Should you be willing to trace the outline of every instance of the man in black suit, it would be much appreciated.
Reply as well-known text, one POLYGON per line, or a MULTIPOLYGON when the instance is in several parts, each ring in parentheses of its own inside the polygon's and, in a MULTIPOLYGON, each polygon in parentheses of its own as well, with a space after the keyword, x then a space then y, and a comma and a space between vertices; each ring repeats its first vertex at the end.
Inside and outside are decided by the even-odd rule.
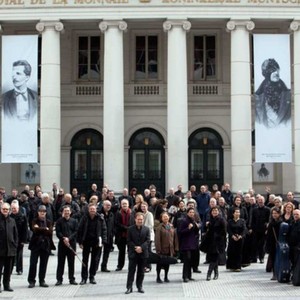
POLYGON ((128 294, 132 293, 132 287, 134 279, 135 272, 137 267, 136 285, 139 293, 144 293, 143 286, 144 273, 144 269, 146 265, 146 261, 149 255, 150 232, 149 228, 143 225, 144 219, 144 215, 138 212, 135 217, 135 225, 129 227, 128 232, 127 242, 128 246, 128 254, 129 262, 127 282, 127 290, 124 294, 128 294))
POLYGON ((30 64, 25 60, 18 60, 13 63, 12 78, 14 89, 8 91, 2 95, 2 103, 3 107, 4 115, 7 118, 19 120, 32 120, 36 116, 37 110, 37 106, 38 96, 36 92, 31 89, 27 87, 27 83, 30 78, 32 69, 30 64))

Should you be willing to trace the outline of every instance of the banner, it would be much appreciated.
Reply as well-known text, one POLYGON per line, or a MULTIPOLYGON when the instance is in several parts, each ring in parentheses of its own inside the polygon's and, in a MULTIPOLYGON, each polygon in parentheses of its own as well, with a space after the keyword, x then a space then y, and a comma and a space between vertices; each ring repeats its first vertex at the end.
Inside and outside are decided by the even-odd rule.
POLYGON ((32 163, 37 162, 37 131, 38 109, 38 97, 37 90, 38 84, 37 77, 38 65, 37 67, 38 35, 19 35, 17 36, 2 36, 2 93, 1 97, 2 107, 2 163, 32 163))
POLYGON ((254 74, 255 106, 255 138, 256 162, 267 163, 292 162, 292 139, 291 116, 291 73, 290 50, 290 40, 288 34, 254 34, 254 74))

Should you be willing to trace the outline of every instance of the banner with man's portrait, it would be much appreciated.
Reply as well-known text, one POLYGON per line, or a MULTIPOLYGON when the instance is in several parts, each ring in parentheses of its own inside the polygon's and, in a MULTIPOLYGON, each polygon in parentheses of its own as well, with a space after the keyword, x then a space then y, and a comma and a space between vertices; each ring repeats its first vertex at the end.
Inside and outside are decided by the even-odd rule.
POLYGON ((256 162, 267 163, 292 162, 292 139, 291 116, 291 73, 290 50, 290 39, 288 34, 254 34, 254 88, 255 110, 255 146, 256 152, 255 154, 256 162))
POLYGON ((38 159, 37 131, 38 111, 38 80, 37 76, 38 68, 38 35, 19 35, 15 36, 2 36, 2 65, 1 67, 2 81, 1 102, 2 106, 2 163, 35 163, 38 159))

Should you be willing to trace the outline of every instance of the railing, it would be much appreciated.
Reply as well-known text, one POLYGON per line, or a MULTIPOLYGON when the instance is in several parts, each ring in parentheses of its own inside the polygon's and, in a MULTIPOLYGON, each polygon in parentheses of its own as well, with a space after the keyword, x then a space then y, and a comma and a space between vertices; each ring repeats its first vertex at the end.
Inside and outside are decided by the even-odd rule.
MULTIPOLYGON (((138 97, 141 96, 161 96, 166 94, 167 84, 155 84, 149 83, 151 84, 145 83, 147 84, 134 84, 124 85, 125 89, 125 97, 128 96, 138 97)), ((223 95, 223 84, 216 84, 200 83, 198 84, 188 84, 188 95, 190 96, 205 95, 203 96, 223 95)), ((78 96, 103 96, 103 88, 102 84, 78 84, 73 86, 73 95, 78 96)))
POLYGON ((194 84, 190 85, 190 93, 188 94, 197 95, 219 95, 219 85, 217 84, 194 84))
POLYGON ((76 95, 79 96, 97 96, 102 95, 102 86, 100 85, 76 85, 76 95))

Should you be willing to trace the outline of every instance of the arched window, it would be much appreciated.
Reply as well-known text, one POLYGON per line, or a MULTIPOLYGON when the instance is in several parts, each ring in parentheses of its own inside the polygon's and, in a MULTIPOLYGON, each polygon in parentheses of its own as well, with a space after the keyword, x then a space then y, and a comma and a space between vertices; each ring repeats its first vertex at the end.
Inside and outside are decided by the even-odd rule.
POLYGON ((165 159, 164 140, 160 133, 153 129, 149 128, 143 128, 133 134, 129 142, 130 147, 129 156, 129 182, 130 188, 134 187, 138 189, 139 192, 143 192, 144 189, 149 187, 150 184, 154 184, 157 188, 159 190, 164 193, 165 189, 165 159))
POLYGON ((93 183, 95 183, 99 186, 102 186, 103 182, 103 138, 101 134, 97 131, 93 129, 83 129, 74 135, 71 142, 71 188, 76 187, 80 193, 88 191, 93 183))
POLYGON ((201 128, 192 133, 189 139, 189 184, 192 185, 192 184, 198 186, 204 184, 211 186, 215 183, 219 185, 223 184, 223 147, 222 149, 223 142, 221 136, 215 130, 208 128, 201 128))

